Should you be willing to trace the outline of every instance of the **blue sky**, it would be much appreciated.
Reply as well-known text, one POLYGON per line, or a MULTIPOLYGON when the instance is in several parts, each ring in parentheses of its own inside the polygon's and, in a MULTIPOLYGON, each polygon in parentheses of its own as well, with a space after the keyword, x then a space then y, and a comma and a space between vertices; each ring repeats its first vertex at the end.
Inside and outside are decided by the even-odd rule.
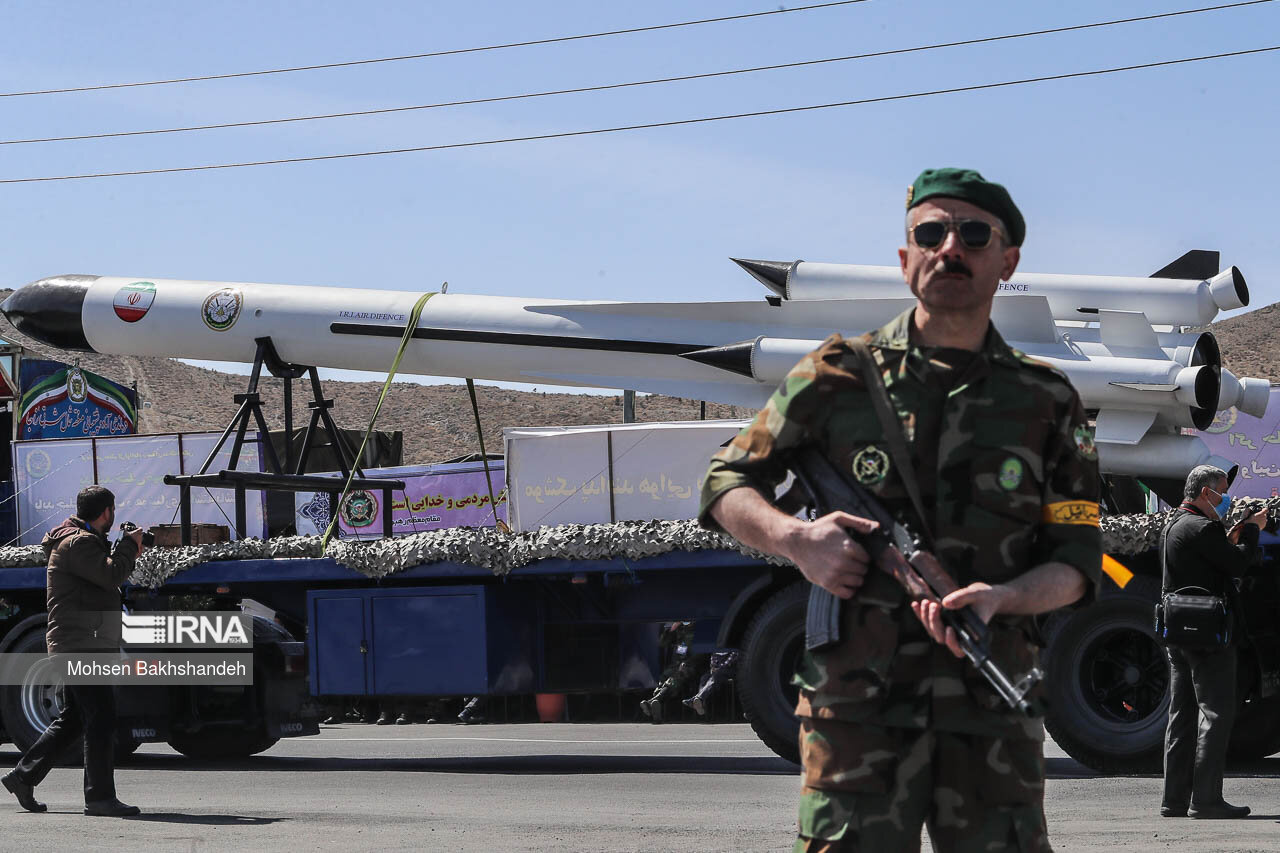
MULTIPOLYGON (((452 291, 535 297, 636 300, 755 299, 763 293, 728 257, 896 264, 906 185, 925 166, 968 165, 1007 185, 1029 221, 1023 271, 1146 275, 1191 248, 1216 249, 1246 274, 1256 307, 1280 301, 1280 246, 1275 223, 1280 52, 1152 70, 719 123, 427 153, 166 175, 0 186, 0 282, 9 287, 52 274, 79 273, 428 290, 447 280, 452 291)), ((0 140, 253 120, 484 97, 814 59, 1195 8, 1194 2, 870 2, 678 29, 466 55, 200 83, 0 99, 0 140)), ((1257 6, 1072 33, 718 79, 373 117, 107 140, 0 146, 0 179, 321 155, 559 132, 876 97, 1280 45, 1280 3, 1257 6)), ((430 2, 253 2, 8 2, 0 37, 0 92, 135 81, 344 61, 610 30, 779 8, 744 1, 618 3, 430 2)))

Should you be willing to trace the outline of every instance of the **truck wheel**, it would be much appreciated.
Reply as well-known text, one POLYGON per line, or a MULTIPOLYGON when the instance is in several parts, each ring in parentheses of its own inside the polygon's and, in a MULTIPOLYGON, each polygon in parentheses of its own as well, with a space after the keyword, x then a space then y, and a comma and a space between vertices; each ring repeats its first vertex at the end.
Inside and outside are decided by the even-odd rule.
POLYGON ((1245 703, 1239 709, 1232 729, 1229 749, 1229 757, 1236 760, 1246 761, 1266 758, 1280 751, 1280 694, 1262 699, 1255 699, 1245 703))
POLYGON ((167 743, 174 749, 187 757, 210 761, 229 761, 243 759, 262 752, 277 744, 278 738, 268 736, 260 732, 228 728, 194 732, 172 732, 167 743))
POLYGON ((1153 608, 1158 595, 1158 583, 1155 578, 1135 577, 1126 588, 1070 614, 1057 628, 1044 657, 1049 705, 1045 725, 1050 735, 1071 757, 1090 768, 1107 773, 1160 772, 1169 701, 1167 660, 1162 647, 1156 641, 1153 629, 1153 608))
MULTIPOLYGON (((29 678, 22 684, 0 686, 0 711, 8 737, 19 751, 24 752, 30 748, 53 720, 61 713, 65 699, 65 688, 59 684, 55 686, 35 683, 41 679, 29 678)), ((40 627, 23 635, 7 650, 11 653, 45 654, 47 650, 44 629, 40 627)), ((78 739, 59 757, 59 765, 79 765, 83 759, 82 740, 78 739)), ((115 756, 122 758, 137 750, 137 742, 117 734, 115 756)))
POLYGON ((799 689, 790 684, 804 651, 805 619, 809 590, 809 584, 798 583, 787 587, 769 598, 752 618, 746 630, 737 675, 739 694, 746 718, 759 738, 779 756, 794 763, 799 763, 799 723, 794 713, 799 689))

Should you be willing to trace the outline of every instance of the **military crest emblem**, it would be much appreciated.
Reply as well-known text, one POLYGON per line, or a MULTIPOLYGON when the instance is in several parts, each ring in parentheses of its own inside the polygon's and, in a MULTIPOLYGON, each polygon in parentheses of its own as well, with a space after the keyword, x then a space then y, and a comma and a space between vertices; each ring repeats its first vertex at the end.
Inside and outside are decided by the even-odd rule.
POLYGON ((347 495, 340 505, 340 514, 343 522, 348 526, 354 528, 366 527, 372 524, 376 519, 378 511, 377 499, 369 491, 357 490, 347 495))
POLYGON ((88 393, 88 384, 83 374, 79 368, 71 368, 67 374, 67 394, 70 400, 75 403, 82 403, 87 399, 88 393))
POLYGON ((1097 451, 1093 436, 1087 426, 1081 425, 1074 430, 1073 436, 1077 450, 1083 458, 1093 461, 1097 459, 1097 451))
POLYGON ((864 486, 876 485, 884 480, 889 472, 890 464, 889 458, 885 451, 875 445, 867 445, 854 456, 851 467, 855 479, 864 486))
POLYGON ((1022 483, 1024 472, 1023 462, 1018 458, 1010 456, 1002 464, 998 476, 998 482, 1005 491, 1012 491, 1022 483))
POLYGON ((206 325, 214 331, 224 331, 231 328, 239 317, 243 301, 240 291, 234 288, 223 288, 212 293, 204 301, 202 307, 202 317, 206 325))

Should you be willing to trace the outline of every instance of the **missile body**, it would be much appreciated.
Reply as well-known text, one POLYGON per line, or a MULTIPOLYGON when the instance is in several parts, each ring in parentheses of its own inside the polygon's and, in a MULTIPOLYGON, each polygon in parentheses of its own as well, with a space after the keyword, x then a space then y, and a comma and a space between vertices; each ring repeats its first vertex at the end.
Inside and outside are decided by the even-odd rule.
MULTIPOLYGON (((1057 320, 1096 320, 1097 310, 1132 310, 1137 304, 1153 325, 1207 325, 1220 311, 1247 306, 1249 298, 1246 282, 1239 270, 1233 266, 1204 280, 1192 281, 1183 279, 1016 273, 1010 281, 1001 283, 996 296, 1043 296, 1048 300, 1052 316, 1057 320)), ((805 262, 735 261, 786 301, 817 301, 859 298, 884 298, 901 294, 904 286, 899 267, 805 262)))

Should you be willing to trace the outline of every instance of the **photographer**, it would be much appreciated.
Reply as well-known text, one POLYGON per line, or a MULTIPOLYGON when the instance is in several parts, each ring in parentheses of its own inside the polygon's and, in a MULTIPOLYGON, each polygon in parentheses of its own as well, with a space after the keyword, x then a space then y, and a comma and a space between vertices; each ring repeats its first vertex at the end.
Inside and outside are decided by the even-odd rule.
MULTIPOLYGON (((135 561, 144 549, 142 529, 127 531, 112 550, 106 537, 115 520, 115 496, 106 488, 91 485, 77 494, 77 513, 46 535, 41 543, 48 557, 47 582, 47 644, 49 654, 114 651, 120 624, 105 625, 104 614, 121 611, 120 585, 133 572, 135 561)), ((66 748, 84 733, 84 814, 115 817, 137 815, 141 810, 117 800, 114 783, 115 702, 112 685, 68 684, 64 709, 23 756, 15 768, 0 780, 26 811, 43 812, 47 807, 34 799, 34 788, 44 779, 66 748)))
MULTIPOLYGON (((1236 650, 1230 643, 1214 648, 1166 647, 1170 668, 1170 710, 1165 745, 1164 790, 1160 815, 1167 817, 1241 818, 1250 814, 1249 806, 1233 806, 1224 800, 1222 790, 1227 748, 1236 709, 1236 650)), ((1266 508, 1234 526, 1228 534, 1222 523, 1229 511, 1228 480, 1224 470, 1204 465, 1194 468, 1185 481, 1183 502, 1172 514, 1162 537, 1163 577, 1162 594, 1195 586, 1229 601, 1236 579, 1244 575, 1256 552, 1260 528, 1267 522, 1266 508)))

